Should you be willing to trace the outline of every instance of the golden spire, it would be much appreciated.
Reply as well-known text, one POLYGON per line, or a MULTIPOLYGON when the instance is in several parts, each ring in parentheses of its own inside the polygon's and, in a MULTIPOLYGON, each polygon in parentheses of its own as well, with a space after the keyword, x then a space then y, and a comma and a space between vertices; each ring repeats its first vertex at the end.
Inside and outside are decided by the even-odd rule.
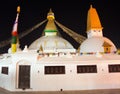
POLYGON ((90 5, 90 9, 88 10, 87 21, 87 31, 91 30, 92 29, 102 29, 101 23, 97 12, 95 8, 92 7, 92 5, 90 5))
POLYGON ((57 31, 58 31, 54 22, 55 17, 54 16, 54 12, 53 14, 52 9, 50 9, 49 14, 48 12, 47 17, 48 21, 46 26, 44 30, 46 36, 53 35, 57 35, 57 31))
POLYGON ((54 14, 52 11, 51 7, 48 14, 47 13, 47 18, 48 20, 52 20, 55 19, 54 14))

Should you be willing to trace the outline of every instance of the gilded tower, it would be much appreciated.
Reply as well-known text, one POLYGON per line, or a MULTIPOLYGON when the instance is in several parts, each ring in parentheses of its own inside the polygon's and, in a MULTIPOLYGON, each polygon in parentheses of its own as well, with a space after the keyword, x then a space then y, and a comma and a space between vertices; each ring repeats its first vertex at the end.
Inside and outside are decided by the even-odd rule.
POLYGON ((103 28, 102 28, 100 20, 97 12, 95 8, 91 7, 93 6, 91 4, 89 11, 88 9, 87 22, 87 34, 88 38, 95 36, 103 36, 102 31, 103 28))
POLYGON ((57 35, 57 31, 58 31, 54 22, 55 18, 54 13, 53 14, 52 9, 50 9, 49 14, 48 12, 47 17, 48 21, 46 26, 44 30, 45 36, 56 36, 57 35))

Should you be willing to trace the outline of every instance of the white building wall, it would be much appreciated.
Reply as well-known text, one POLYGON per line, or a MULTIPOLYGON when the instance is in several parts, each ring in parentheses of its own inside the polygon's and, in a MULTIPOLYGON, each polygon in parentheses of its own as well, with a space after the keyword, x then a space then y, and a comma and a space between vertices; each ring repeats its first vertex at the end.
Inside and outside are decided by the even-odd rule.
MULTIPOLYGON (((95 61, 78 61, 72 62, 74 61, 68 61, 65 63, 58 61, 55 63, 49 63, 45 62, 45 63, 35 62, 30 64, 31 66, 30 83, 30 89, 25 89, 25 91, 49 91, 74 90, 86 90, 103 89, 113 89, 120 88, 120 72, 118 73, 109 73, 108 70, 108 64, 120 64, 120 61, 110 60, 112 61, 108 60, 104 61, 100 60, 101 61, 97 61, 93 60, 95 61), (44 66, 64 66, 65 64, 65 74, 55 74, 45 75, 44 72, 44 66), (97 73, 77 73, 77 65, 97 65, 97 73)), ((11 91, 23 91, 22 89, 18 89, 16 86, 18 81, 16 77, 17 71, 15 67, 16 67, 14 62, 14 66, 12 63, 9 67, 9 75, 6 75, 0 74, 0 87, 4 88, 11 91)), ((0 71, 1 73, 1 69, 2 65, 0 65, 0 71)), ((24 66, 24 63, 23 64, 24 66)))
POLYGON ((2 65, 1 64, 0 69, 2 69, 2 67, 8 67, 8 74, 5 74, 1 73, 2 70, 0 70, 0 88, 1 87, 5 89, 10 90, 10 91, 14 89, 12 88, 15 88, 15 77, 14 79, 15 75, 15 70, 14 65, 13 67, 10 63, 9 65, 2 65))
MULTIPOLYGON (((45 75, 44 72, 44 68, 45 64, 37 64, 32 67, 32 72, 34 72, 32 76, 31 74, 31 90, 36 91, 52 91, 69 90, 86 90, 101 89, 120 88, 120 80, 119 82, 120 75, 118 75, 119 73, 108 73, 108 63, 100 64, 101 63, 97 64, 98 68, 98 73, 85 73, 77 74, 76 65, 80 65, 81 64, 66 64, 66 74, 59 74, 45 75)), ((51 65, 56 65, 54 64, 48 64, 51 65)), ((83 62, 81 65, 84 65, 83 62)), ((87 63, 86 63, 87 65, 89 64, 87 63)), ((92 64, 95 65, 95 63, 92 64)), ((65 64, 60 64, 63 65, 65 64)), ((60 65, 59 63, 58 65, 60 65)))

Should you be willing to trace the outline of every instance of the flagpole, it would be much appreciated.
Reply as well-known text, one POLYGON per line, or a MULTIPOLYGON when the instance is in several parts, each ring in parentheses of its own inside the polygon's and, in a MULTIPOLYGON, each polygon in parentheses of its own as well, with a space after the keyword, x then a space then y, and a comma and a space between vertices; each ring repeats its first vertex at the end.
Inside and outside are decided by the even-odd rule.
POLYGON ((15 53, 17 51, 17 47, 19 44, 18 34, 17 30, 18 24, 18 19, 20 11, 20 6, 18 6, 17 9, 17 14, 14 25, 13 24, 12 36, 11 49, 12 53, 15 53))

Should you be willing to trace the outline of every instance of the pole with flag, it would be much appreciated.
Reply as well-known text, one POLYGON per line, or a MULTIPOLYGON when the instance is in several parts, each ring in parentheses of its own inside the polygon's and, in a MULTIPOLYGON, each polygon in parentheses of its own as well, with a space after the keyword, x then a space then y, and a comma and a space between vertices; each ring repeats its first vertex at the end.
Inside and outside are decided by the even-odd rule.
POLYGON ((11 48, 11 52, 14 53, 17 51, 17 46, 19 45, 18 34, 17 30, 18 24, 18 19, 20 11, 20 6, 18 6, 17 9, 17 14, 13 28, 12 33, 12 37, 11 48))

